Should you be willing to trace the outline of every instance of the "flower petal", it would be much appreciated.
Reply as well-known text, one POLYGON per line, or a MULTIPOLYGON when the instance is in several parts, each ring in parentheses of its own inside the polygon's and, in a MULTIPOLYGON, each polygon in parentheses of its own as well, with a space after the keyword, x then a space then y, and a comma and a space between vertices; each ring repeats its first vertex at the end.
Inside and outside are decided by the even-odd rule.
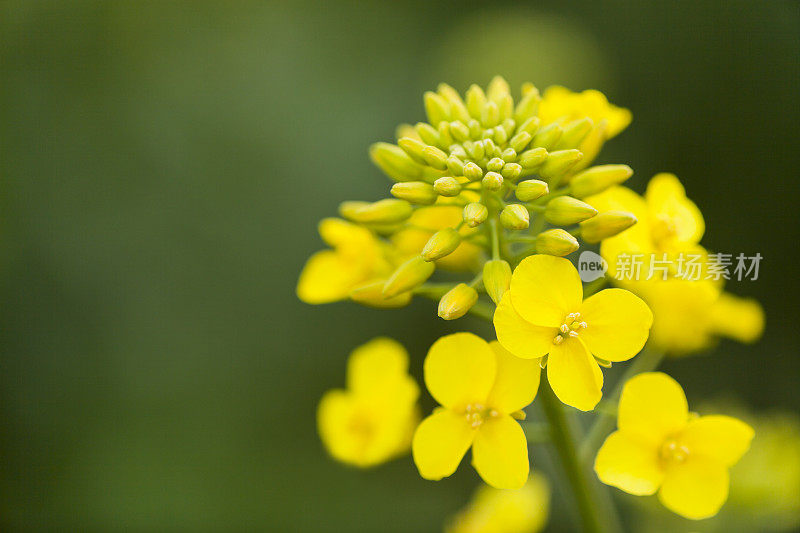
POLYGON ((614 486, 630 494, 637 495, 650 495, 655 493, 661 484, 664 474, 659 462, 658 448, 636 439, 632 438, 617 430, 609 436, 600 449, 595 460, 594 468, 599 478, 603 483, 614 486))
POLYGON ((486 341, 471 333, 456 333, 440 338, 432 345, 424 362, 424 372, 425 382, 430 393, 441 405, 450 408, 462 408, 471 403, 484 403, 494 383, 496 372, 496 357, 486 341))
POLYGON ((489 344, 496 356, 497 366, 497 371, 494 385, 486 401, 487 406, 506 414, 522 409, 533 401, 538 391, 541 371, 538 360, 532 359, 524 359, 517 357, 501 346, 499 342, 493 341, 489 344))
POLYGON ((736 463, 749 448, 751 441, 754 436, 754 429, 747 424, 735 418, 722 415, 713 415, 711 416, 704 416, 691 420, 681 436, 681 442, 689 449, 691 453, 714 458, 729 467, 736 463))
POLYGON ((439 409, 422 421, 415 432, 412 443, 413 458, 421 476, 426 479, 438 480, 451 475, 456 469, 472 443, 477 430, 471 427, 464 416, 446 409, 439 409))
POLYGON ((588 324, 588 328, 580 330, 580 336, 592 354, 608 361, 615 362, 628 360, 637 354, 642 348, 647 340, 653 320, 653 315, 646 303, 640 298, 627 290, 614 288, 601 291, 585 300, 580 309, 581 319, 588 324))
POLYGON ((569 260, 548 255, 533 255, 523 260, 514 271, 510 286, 514 309, 526 320, 535 325, 549 327, 559 327, 568 313, 576 311, 582 300, 582 285, 578 272, 569 260))
POLYGON ((350 354, 347 365, 347 388, 353 391, 364 392, 380 389, 387 380, 392 380, 406 376, 408 368, 408 354, 401 344, 391 338, 383 337, 378 337, 358 347, 350 354))
POLYGON ((529 470, 529 463, 526 437, 520 425, 508 415, 502 415, 485 421, 479 428, 473 444, 473 465, 485 482, 493 487, 501 489, 518 489, 522 487, 528 478, 529 470))
POLYGON ((366 280, 369 274, 364 265, 347 260, 345 256, 332 250, 323 250, 315 253, 308 259, 300 275, 296 291, 299 299, 305 303, 314 304, 329 303, 347 298, 350 291, 354 286, 366 280))
POLYGON ((686 197, 684 188, 676 176, 668 173, 661 173, 653 177, 648 184, 645 196, 652 218, 666 217, 674 227, 675 237, 680 242, 696 243, 700 241, 705 229, 704 220, 702 214, 695 204, 686 197))
POLYGON ((688 407, 686 398, 682 388, 672 377, 660 372, 649 372, 636 375, 627 382, 623 388, 618 409, 618 426, 620 430, 650 442, 663 442, 665 438, 683 429, 688 421, 688 407))
POLYGON ((494 324, 497 337, 501 345, 518 357, 529 359, 542 357, 548 353, 553 346, 553 340, 558 333, 557 328, 536 326, 523 319, 514 308, 509 290, 503 296, 494 314, 494 324))
POLYGON ((549 383, 553 391, 562 402, 583 411, 590 411, 595 407, 602 397, 603 376, 599 366, 580 339, 570 338, 561 344, 553 346, 547 361, 547 374, 549 383))
POLYGON ((703 457, 695 457, 690 455, 685 462, 673 465, 667 471, 661 488, 659 492, 659 499, 667 508, 676 513, 687 518, 697 520, 711 517, 716 514, 727 499, 729 487, 729 475, 726 467, 718 461, 703 457))

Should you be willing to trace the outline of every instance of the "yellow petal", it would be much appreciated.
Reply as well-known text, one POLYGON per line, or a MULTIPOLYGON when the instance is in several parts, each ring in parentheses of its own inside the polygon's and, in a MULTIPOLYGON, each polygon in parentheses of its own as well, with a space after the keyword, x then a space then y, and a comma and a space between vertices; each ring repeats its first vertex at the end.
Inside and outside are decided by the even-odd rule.
POLYGON ((436 401, 448 408, 462 408, 471 403, 484 403, 494 383, 496 372, 496 358, 488 343, 472 333, 456 333, 440 338, 432 345, 424 362, 424 370, 425 382, 429 391, 436 401))
POLYGON ((329 303, 347 298, 351 289, 358 284, 366 280, 369 274, 365 269, 364 265, 350 261, 344 256, 332 250, 322 250, 312 255, 306 263, 299 277, 297 288, 297 295, 300 300, 306 303, 313 304, 329 303))
POLYGON ((688 418, 688 408, 685 395, 680 385, 672 378, 662 372, 649 372, 634 376, 623 387, 618 410, 618 428, 628 434, 650 442, 662 443, 665 438, 684 428, 688 418))
POLYGON ((702 214, 695 204, 686 197, 684 188, 675 175, 666 173, 661 173, 652 178, 647 186, 646 196, 651 218, 665 218, 671 223, 675 239, 681 242, 697 243, 703 235, 705 227, 702 214))
POLYGON ((558 345, 554 345, 548 357, 547 368, 548 381, 555 395, 564 403, 583 411, 590 411, 596 406, 602 396, 603 375, 597 363, 579 338, 571 338, 558 345))
POLYGON ((697 520, 711 517, 715 515, 727 499, 729 486, 729 477, 727 469, 722 463, 711 459, 691 456, 684 462, 673 465, 668 469, 659 493, 659 498, 663 505, 672 511, 687 518, 697 520))
POLYGON ((407 377, 408 363, 408 354, 401 344, 392 339, 384 337, 378 337, 358 347, 349 355, 347 371, 347 386, 349 390, 361 394, 381 394, 385 389, 387 384, 407 377))
POLYGON ((594 468, 599 478, 603 483, 614 486, 630 494, 637 495, 650 495, 655 493, 661 484, 664 474, 659 462, 658 448, 652 445, 630 437, 617 430, 609 436, 600 449, 595 461, 594 468))
POLYGON ((500 303, 496 309, 493 320, 498 340, 501 345, 518 357, 525 358, 539 358, 547 354, 553 346, 553 340, 558 333, 558 329, 554 327, 546 327, 536 326, 524 320, 514 309, 509 291, 503 295, 500 303))
POLYGON ((421 476, 426 479, 438 480, 451 475, 457 468, 461 460, 471 445, 477 430, 471 427, 464 416, 446 409, 439 409, 420 423, 414 435, 412 443, 412 452, 415 463, 421 476))
POLYGON ((531 403, 534 399, 538 390, 540 379, 541 368, 537 359, 523 359, 516 356, 504 348, 497 341, 493 341, 489 344, 496 356, 497 370, 494 385, 486 401, 487 406, 505 414, 509 414, 522 409, 531 403))
POLYGON ((362 246, 366 243, 374 242, 374 236, 371 231, 365 228, 338 218, 326 218, 320 221, 318 228, 319 234, 326 243, 333 248, 362 246))
POLYGON ((640 298, 627 290, 613 288, 603 290, 584 301, 580 309, 581 319, 587 323, 588 327, 580 330, 580 336, 592 354, 608 361, 615 362, 628 360, 639 352, 647 340, 653 319, 653 315, 646 303, 640 298))
POLYGON ((747 424, 735 418, 721 415, 705 416, 690 421, 680 438, 681 442, 689 449, 690 453, 714 458, 726 466, 731 466, 736 463, 749 448, 752 439, 755 431, 747 424))
POLYGON ((578 272, 569 260, 548 255, 533 255, 523 260, 514 271, 510 287, 514 309, 527 321, 535 325, 549 327, 559 327, 563 322, 567 314, 577 310, 582 300, 582 285, 578 272))
POLYGON ((473 465, 485 482, 493 487, 501 489, 519 489, 525 484, 529 473, 529 463, 526 437, 520 425, 508 415, 502 415, 487 420, 479 428, 473 444, 472 459, 473 465))
POLYGON ((723 292, 710 310, 710 317, 711 327, 715 333, 727 336, 741 342, 748 343, 754 342, 760 338, 764 328, 764 310, 757 301, 747 298, 741 298, 729 293, 723 292))

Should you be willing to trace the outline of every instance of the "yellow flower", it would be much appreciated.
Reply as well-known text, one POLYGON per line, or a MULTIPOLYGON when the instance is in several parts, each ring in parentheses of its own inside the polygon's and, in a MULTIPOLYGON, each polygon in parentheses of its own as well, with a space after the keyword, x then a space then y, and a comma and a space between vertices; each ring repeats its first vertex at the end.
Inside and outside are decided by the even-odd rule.
POLYGON ((412 377, 408 375, 408 355, 400 344, 390 338, 376 338, 354 350, 349 357, 347 372, 347 388, 328 391, 320 401, 317 413, 318 432, 323 443, 331 456, 342 462, 360 467, 370 467, 387 461, 408 451, 413 432, 419 420, 419 413, 416 403, 420 391, 412 377))
POLYGON ((602 397, 603 376, 595 357, 608 362, 626 361, 636 355, 646 342, 652 321, 652 314, 646 304, 631 292, 621 289, 606 289, 583 301, 583 289, 577 270, 567 259, 545 255, 534 255, 523 260, 513 273, 510 288, 504 295, 494 315, 494 324, 499 342, 514 355, 523 358, 538 358, 548 355, 546 362, 548 380, 557 397, 563 402, 584 411, 592 410, 602 397))
POLYGON ((703 519, 715 515, 727 499, 729 487, 729 468, 736 463, 748 449, 754 433, 751 427, 738 419, 719 415, 698 417, 689 413, 686 398, 680 385, 667 375, 659 372, 638 374, 624 385, 619 405, 617 430, 607 438, 597 455, 594 468, 601 481, 634 495, 651 495, 657 492, 660 500, 671 511, 691 519, 703 519))
POLYGON ((524 416, 517 412, 532 402, 538 389, 540 369, 536 361, 526 361, 515 357, 495 342, 488 343, 471 333, 457 333, 440 338, 431 348, 424 363, 425 382, 431 394, 441 405, 419 425, 414 435, 412 447, 413 457, 421 476, 426 479, 439 480, 454 473, 466 452, 472 447, 472 463, 485 482, 496 488, 515 489, 522 487, 528 478, 529 468, 526 436, 514 417, 524 416))
POLYGON ((588 117, 596 124, 606 121, 605 138, 610 139, 622 132, 631 123, 632 115, 628 109, 618 107, 608 102, 607 97, 597 90, 587 90, 577 93, 561 86, 551 86, 545 90, 539 106, 539 116, 544 125, 561 120, 568 121, 588 117))
POLYGON ((550 491, 546 478, 533 473, 529 480, 521 489, 515 490, 497 489, 484 485, 477 489, 470 503, 454 517, 445 529, 446 533, 535 533, 541 531, 546 524, 549 510, 550 491))
MULTIPOLYGON (((371 230, 337 218, 326 218, 319 223, 319 232, 322 238, 332 249, 318 251, 309 258, 301 272, 296 290, 299 299, 310 304, 323 304, 346 299, 353 290, 387 278, 396 264, 391 260, 390 247, 375 236, 371 230)), ((372 304, 386 307, 401 306, 409 302, 411 295, 408 293, 386 300, 379 298, 370 299, 372 304)))

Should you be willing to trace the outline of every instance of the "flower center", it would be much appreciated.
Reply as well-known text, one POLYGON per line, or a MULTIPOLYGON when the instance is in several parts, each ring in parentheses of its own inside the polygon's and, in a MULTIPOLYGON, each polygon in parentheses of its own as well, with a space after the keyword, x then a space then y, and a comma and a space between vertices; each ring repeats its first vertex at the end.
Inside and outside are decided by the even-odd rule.
POLYGON ((498 416, 500 414, 497 410, 489 408, 481 404, 468 404, 465 409, 465 416, 467 420, 473 428, 477 428, 482 425, 485 420, 489 418, 498 416))
POLYGON ((580 330, 589 326, 586 322, 581 320, 581 314, 576 312, 568 314, 559 328, 559 332, 553 340, 554 345, 559 345, 567 339, 573 337, 578 337, 580 330))
POLYGON ((671 438, 664 442, 660 450, 660 456, 663 461, 670 463, 682 463, 687 459, 690 453, 689 449, 684 445, 680 443, 677 439, 671 438))
POLYGON ((673 219, 664 214, 660 214, 655 217, 655 220, 652 224, 652 237, 655 243, 660 245, 662 243, 672 240, 677 234, 677 228, 673 219))

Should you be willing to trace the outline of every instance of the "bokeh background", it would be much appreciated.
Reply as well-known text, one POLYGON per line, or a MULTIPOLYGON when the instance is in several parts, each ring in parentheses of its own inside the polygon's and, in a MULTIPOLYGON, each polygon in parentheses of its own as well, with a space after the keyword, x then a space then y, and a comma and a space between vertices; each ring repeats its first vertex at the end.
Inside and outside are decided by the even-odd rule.
MULTIPOLYGON (((800 3, 725 1, 656 2, 597 1, 471 4, 419 2, 1 2, 0 17, 0 530, 98 530, 433 531, 468 498, 478 479, 469 467, 439 484, 422 481, 407 457, 371 471, 350 470, 329 460, 315 435, 315 406, 325 389, 343 385, 345 357, 353 347, 379 334, 399 338, 410 350, 417 376, 427 347, 442 333, 481 326, 468 318, 454 324, 434 319, 433 304, 423 300, 401 310, 375 311, 344 303, 315 308, 298 302, 293 291, 305 258, 322 245, 316 233, 316 220, 335 213, 339 200, 385 197, 390 183, 367 160, 368 144, 391 139, 395 124, 423 119, 422 92, 445 80, 460 89, 503 73, 515 87, 523 81, 600 89, 635 113, 632 127, 608 145, 599 161, 630 163, 636 173, 630 183, 639 190, 656 171, 675 171, 707 218, 706 246, 717 251, 764 255, 759 281, 732 283, 728 290, 761 299, 767 312, 767 333, 755 347, 723 342, 709 355, 668 362, 664 368, 684 384, 691 402, 734 396, 757 410, 799 410, 798 235, 800 3)), ((570 530, 569 517, 557 506, 551 530, 570 530)))

